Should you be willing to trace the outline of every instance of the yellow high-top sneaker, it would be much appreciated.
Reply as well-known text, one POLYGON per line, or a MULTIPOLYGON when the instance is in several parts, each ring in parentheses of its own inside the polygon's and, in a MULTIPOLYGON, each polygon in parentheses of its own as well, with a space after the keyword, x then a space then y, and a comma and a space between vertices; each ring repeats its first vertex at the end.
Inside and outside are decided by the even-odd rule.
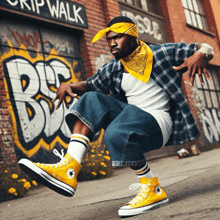
POLYGON ((55 149, 53 152, 62 159, 59 163, 51 164, 49 164, 35 163, 27 159, 21 159, 18 163, 24 172, 33 179, 40 183, 61 194, 67 196, 73 196, 77 187, 77 176, 82 166, 83 165, 79 164, 68 152, 64 157, 64 153, 62 149, 62 155, 55 149))
POLYGON ((135 189, 140 186, 142 187, 136 197, 132 199, 129 203, 122 207, 118 210, 118 215, 121 216, 129 216, 141 214, 153 208, 161 206, 167 204, 169 201, 165 192, 158 182, 158 178, 157 177, 151 178, 144 177, 139 179, 141 183, 132 184, 129 189, 135 189))

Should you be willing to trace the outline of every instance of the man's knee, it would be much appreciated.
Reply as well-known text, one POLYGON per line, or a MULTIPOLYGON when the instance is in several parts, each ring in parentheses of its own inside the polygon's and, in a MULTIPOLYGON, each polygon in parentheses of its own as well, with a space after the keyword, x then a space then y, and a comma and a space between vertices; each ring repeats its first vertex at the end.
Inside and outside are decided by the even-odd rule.
POLYGON ((105 130, 104 139, 107 146, 121 146, 124 144, 124 140, 125 138, 124 137, 126 136, 124 132, 120 130, 118 126, 117 125, 115 126, 106 127, 108 128, 105 130))
POLYGON ((84 98, 93 100, 101 96, 102 95, 104 95, 102 93, 95 91, 90 91, 88 92, 87 92, 80 97, 83 98, 84 98))
POLYGON ((123 114, 128 116, 131 117, 135 116, 136 118, 137 112, 137 111, 141 111, 140 110, 137 106, 131 105, 127 105, 123 110, 123 114))

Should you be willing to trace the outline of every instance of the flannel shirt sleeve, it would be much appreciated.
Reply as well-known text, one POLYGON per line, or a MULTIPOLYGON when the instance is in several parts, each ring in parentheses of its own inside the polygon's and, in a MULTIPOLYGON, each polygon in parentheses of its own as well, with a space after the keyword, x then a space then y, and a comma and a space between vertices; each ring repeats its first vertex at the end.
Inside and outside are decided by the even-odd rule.
POLYGON ((110 84, 110 75, 109 68, 108 64, 106 64, 98 70, 95 74, 87 79, 88 86, 90 91, 97 91, 105 94, 109 94, 110 92, 109 86, 110 84))
POLYGON ((197 47, 199 44, 200 43, 192 44, 178 43, 180 44, 175 44, 174 49, 174 66, 178 66, 182 64, 187 58, 191 56, 197 51, 197 47))

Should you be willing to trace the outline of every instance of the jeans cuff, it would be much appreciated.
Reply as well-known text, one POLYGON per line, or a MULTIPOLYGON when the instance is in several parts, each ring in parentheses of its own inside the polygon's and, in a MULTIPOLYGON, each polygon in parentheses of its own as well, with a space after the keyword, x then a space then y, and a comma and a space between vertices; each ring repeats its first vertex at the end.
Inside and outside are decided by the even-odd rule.
POLYGON ((85 118, 77 111, 73 110, 69 113, 74 115, 81 120, 93 133, 94 131, 94 126, 85 118))

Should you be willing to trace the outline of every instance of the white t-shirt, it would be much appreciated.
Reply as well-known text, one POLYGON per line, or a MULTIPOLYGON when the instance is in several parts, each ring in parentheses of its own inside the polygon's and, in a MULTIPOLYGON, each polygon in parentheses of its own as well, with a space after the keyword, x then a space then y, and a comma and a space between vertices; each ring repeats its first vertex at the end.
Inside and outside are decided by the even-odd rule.
POLYGON ((143 82, 137 79, 130 74, 128 73, 123 73, 122 83, 121 86, 125 93, 128 103, 136 106, 145 111, 149 113, 155 118, 159 125, 161 129, 163 137, 163 145, 165 145, 169 138, 172 132, 172 125, 173 125, 169 112, 170 107, 169 102, 169 97, 166 92, 163 91, 161 87, 156 84, 154 80, 150 78, 150 80, 146 83, 143 82))

